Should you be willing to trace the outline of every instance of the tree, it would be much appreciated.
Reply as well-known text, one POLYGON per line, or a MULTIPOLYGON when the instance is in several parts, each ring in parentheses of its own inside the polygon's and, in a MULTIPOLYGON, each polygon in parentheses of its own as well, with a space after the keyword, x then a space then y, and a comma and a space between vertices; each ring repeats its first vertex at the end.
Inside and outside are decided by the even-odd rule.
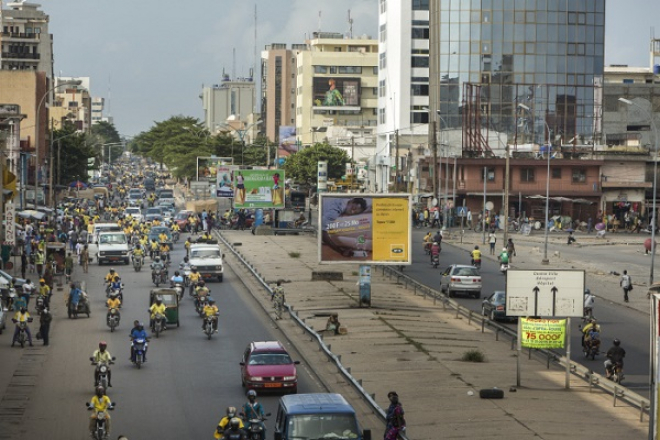
POLYGON ((73 181, 80 180, 85 182, 88 181, 88 159, 97 157, 97 154, 91 141, 90 137, 82 133, 77 133, 74 124, 65 124, 63 128, 52 132, 51 136, 55 141, 53 145, 54 149, 53 154, 53 181, 57 184, 66 185, 73 181))
POLYGON ((313 146, 301 150, 296 153, 292 154, 288 157, 284 166, 287 178, 291 178, 300 183, 315 184, 317 177, 319 161, 327 161, 328 165, 328 179, 340 179, 345 173, 345 164, 351 161, 345 150, 330 145, 326 143, 318 143, 313 146))
POLYGON ((98 145, 105 149, 106 155, 101 150, 101 156, 106 158, 109 162, 113 162, 121 156, 122 152, 121 148, 106 147, 102 145, 111 144, 120 144, 122 140, 114 124, 106 121, 100 121, 93 124, 91 132, 94 137, 95 135, 95 140, 98 145))

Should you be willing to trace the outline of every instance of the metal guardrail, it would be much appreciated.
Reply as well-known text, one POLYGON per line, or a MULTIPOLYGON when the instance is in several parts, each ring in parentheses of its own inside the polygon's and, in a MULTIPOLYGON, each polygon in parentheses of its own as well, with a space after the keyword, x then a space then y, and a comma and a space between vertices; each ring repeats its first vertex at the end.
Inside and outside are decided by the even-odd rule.
MULTIPOLYGON (((457 317, 463 314, 468 320, 468 325, 473 321, 480 321, 483 333, 485 326, 492 327, 496 335, 496 340, 499 340, 499 334, 504 333, 512 338, 511 344, 513 349, 517 340, 517 333, 513 330, 488 319, 479 313, 462 306, 439 291, 429 287, 413 279, 409 276, 391 266, 381 266, 383 275, 387 274, 389 278, 396 277, 397 283, 401 281, 406 289, 413 289, 415 296, 420 292, 426 297, 432 297, 434 305, 441 300, 444 310, 448 307, 456 310, 457 317)), ((640 422, 642 422, 644 414, 649 412, 650 400, 619 384, 613 382, 603 376, 598 374, 581 364, 569 360, 571 373, 588 382, 590 388, 597 387, 613 395, 613 406, 616 406, 617 400, 621 399, 640 409, 640 422)), ((550 350, 540 349, 529 349, 529 358, 534 353, 545 355, 548 369, 552 360, 565 368, 567 361, 566 357, 550 350)))
MULTIPOLYGON (((294 319, 298 325, 312 337, 316 340, 320 348, 335 365, 339 371, 362 396, 371 407, 376 414, 384 421, 386 420, 386 413, 378 404, 375 400, 373 395, 370 394, 362 387, 361 380, 355 379, 351 374, 350 368, 345 368, 341 362, 341 357, 334 354, 331 350, 331 345, 325 343, 321 334, 315 331, 299 318, 298 314, 291 305, 285 305, 290 317, 294 319)), ((223 237, 221 233, 217 232, 219 238, 232 252, 252 274, 255 278, 269 294, 273 293, 270 287, 257 271, 255 267, 246 260, 240 252, 236 249, 223 237)), ((408 440, 404 433, 398 436, 403 440, 408 440)))

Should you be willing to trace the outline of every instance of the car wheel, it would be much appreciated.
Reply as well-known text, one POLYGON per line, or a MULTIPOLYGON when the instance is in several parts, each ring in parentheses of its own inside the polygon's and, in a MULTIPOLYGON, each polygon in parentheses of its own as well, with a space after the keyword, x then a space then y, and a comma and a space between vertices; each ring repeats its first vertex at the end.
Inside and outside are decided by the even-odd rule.
POLYGON ((480 292, 476 292, 472 294, 472 297, 475 299, 479 299, 481 295, 480 296, 480 292))
POLYGON ((220 275, 218 278, 219 283, 220 282, 223 282, 223 275, 220 275))
POLYGON ((447 287, 447 295, 450 299, 451 298, 454 296, 454 292, 450 290, 447 287))

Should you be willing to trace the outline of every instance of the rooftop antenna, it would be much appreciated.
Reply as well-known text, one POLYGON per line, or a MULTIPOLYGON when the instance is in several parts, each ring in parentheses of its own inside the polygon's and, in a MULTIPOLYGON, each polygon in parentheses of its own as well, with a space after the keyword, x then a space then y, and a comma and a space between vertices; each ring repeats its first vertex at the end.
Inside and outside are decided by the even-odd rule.
MULTIPOLYGON (((257 5, 255 2, 254 9, 254 59, 253 68, 251 69, 250 76, 253 83, 255 82, 254 73, 257 67, 257 28, 257 5)), ((253 96, 253 112, 257 114, 257 105, 256 92, 253 96)))
POLYGON ((111 106, 111 77, 109 74, 108 81, 108 117, 109 119, 112 115, 111 106))
POLYGON ((232 78, 230 79, 235 80, 236 78, 236 50, 237 49, 233 48, 232 63, 232 78))
POLYGON ((351 11, 349 8, 348 12, 348 16, 349 32, 349 38, 352 39, 353 37, 353 20, 351 17, 351 11))
POLYGON ((319 9, 318 16, 318 33, 322 32, 321 31, 322 12, 321 10, 320 10, 319 9))

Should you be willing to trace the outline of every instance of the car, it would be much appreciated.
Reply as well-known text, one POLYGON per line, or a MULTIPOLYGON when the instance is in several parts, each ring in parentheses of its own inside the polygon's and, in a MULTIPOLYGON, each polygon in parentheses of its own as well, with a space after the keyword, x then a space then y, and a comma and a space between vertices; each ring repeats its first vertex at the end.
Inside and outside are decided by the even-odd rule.
POLYGON ((141 193, 130 193, 128 197, 128 200, 129 206, 134 207, 141 207, 143 203, 143 199, 141 193))
POLYGON ((243 387, 261 391, 282 391, 293 394, 297 393, 297 373, 296 366, 301 362, 293 361, 284 346, 278 341, 251 342, 245 350, 241 362, 241 374, 243 387))
POLYGON ((189 210, 183 210, 178 212, 175 216, 173 220, 177 223, 181 231, 187 231, 189 227, 188 220, 189 216, 193 214, 193 211, 189 210))
POLYGON ((440 290, 445 293, 451 298, 457 293, 462 293, 475 298, 481 298, 482 278, 477 268, 473 266, 453 264, 446 268, 441 275, 440 290))
POLYGON ((490 295, 484 298, 482 305, 482 315, 487 317, 493 321, 515 321, 517 317, 508 317, 506 314, 506 291, 495 291, 490 295))
POLYGON ((198 271, 205 280, 213 278, 217 278, 219 282, 223 282, 223 255, 220 247, 216 244, 203 243, 201 244, 194 244, 190 246, 189 255, 189 262, 191 266, 196 266, 198 271))
POLYGON ((130 206, 124 209, 126 210, 124 211, 125 215, 130 215, 131 217, 139 222, 143 221, 143 217, 142 212, 140 208, 135 206, 130 206))
POLYGON ((152 227, 148 235, 149 241, 155 240, 156 242, 160 243, 159 235, 163 232, 167 235, 167 240, 166 242, 171 251, 173 248, 173 244, 172 235, 170 229, 164 226, 156 226, 152 227))

